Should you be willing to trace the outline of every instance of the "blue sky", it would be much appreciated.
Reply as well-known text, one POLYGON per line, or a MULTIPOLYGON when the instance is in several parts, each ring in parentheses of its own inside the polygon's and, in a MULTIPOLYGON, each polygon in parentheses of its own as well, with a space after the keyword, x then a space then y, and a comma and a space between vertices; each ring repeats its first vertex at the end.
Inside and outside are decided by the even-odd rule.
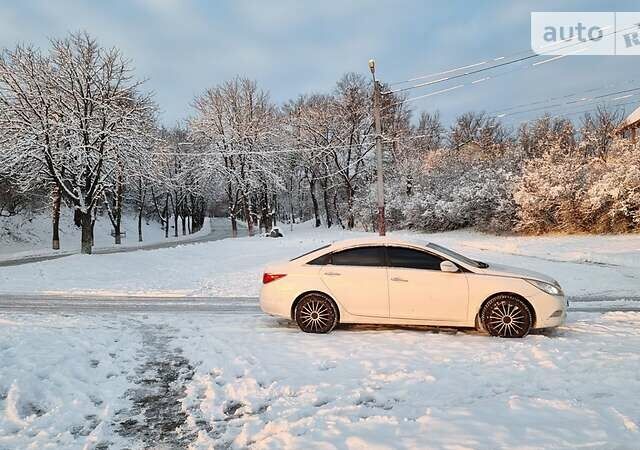
MULTIPOLYGON (((97 37, 103 46, 118 46, 132 59, 140 77, 148 77, 147 88, 153 91, 162 110, 162 121, 168 126, 189 116, 193 97, 207 88, 236 75, 249 76, 270 92, 275 101, 281 102, 305 92, 327 92, 344 72, 357 71, 368 75, 367 60, 376 57, 379 78, 385 81, 395 81, 477 62, 486 58, 512 54, 530 48, 530 11, 638 11, 637 2, 551 1, 526 2, 504 1, 447 1, 431 2, 409 1, 254 1, 211 2, 190 0, 77 1, 67 0, 45 1, 22 0, 13 2, 1 0, 0 46, 11 47, 18 42, 31 42, 45 48, 49 37, 62 36, 69 31, 86 30, 97 37)), ((484 83, 413 102, 415 112, 439 110, 447 123, 460 113, 470 110, 493 110, 615 83, 622 88, 640 86, 631 82, 640 67, 640 56, 572 56, 534 69, 518 70, 484 83)), ((434 88, 413 91, 412 96, 431 92, 434 88)), ((522 121, 538 113, 517 116, 522 121)))

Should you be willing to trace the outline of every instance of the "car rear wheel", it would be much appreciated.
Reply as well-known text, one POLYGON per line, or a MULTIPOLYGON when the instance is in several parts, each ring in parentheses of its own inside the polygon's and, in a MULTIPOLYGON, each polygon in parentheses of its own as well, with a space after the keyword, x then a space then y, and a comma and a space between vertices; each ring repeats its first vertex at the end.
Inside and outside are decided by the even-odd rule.
POLYGON ((481 320, 484 327, 492 336, 511 338, 521 338, 527 335, 531 329, 533 323, 532 314, 528 306, 523 301, 516 297, 508 295, 499 295, 490 300, 483 309, 481 315, 481 320))
POLYGON ((317 293, 312 293, 304 296, 298 303, 295 310, 295 320, 302 331, 309 333, 327 333, 334 329, 337 324, 337 311, 334 304, 327 296, 317 293))

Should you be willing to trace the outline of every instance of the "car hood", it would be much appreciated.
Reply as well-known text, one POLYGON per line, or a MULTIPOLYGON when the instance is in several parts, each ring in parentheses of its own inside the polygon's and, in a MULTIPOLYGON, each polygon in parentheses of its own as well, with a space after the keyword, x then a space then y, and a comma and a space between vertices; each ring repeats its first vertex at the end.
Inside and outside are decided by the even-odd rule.
POLYGON ((479 274, 517 278, 523 278, 541 281, 558 285, 557 281, 551 277, 538 272, 511 266, 491 263, 488 263, 489 267, 485 268, 473 269, 474 272, 479 274))

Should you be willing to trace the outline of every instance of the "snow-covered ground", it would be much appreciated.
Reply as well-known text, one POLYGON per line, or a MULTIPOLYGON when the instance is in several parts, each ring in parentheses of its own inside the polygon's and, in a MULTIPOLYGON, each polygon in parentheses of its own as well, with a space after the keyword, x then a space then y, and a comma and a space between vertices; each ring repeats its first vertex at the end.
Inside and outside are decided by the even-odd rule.
POLYGON ((13 314, 0 313, 0 415, 0 449, 83 448, 84 443, 90 444, 101 439, 102 431, 117 411, 130 406, 123 394, 130 385, 128 378, 134 365, 134 354, 139 344, 140 337, 133 320, 121 317, 101 317, 97 320, 82 316, 51 316, 43 314, 13 314))
MULTIPOLYGON (((240 296, 253 297, 258 294, 262 267, 270 261, 288 259, 329 242, 339 239, 360 236, 365 233, 339 230, 313 229, 307 222, 290 232, 284 227, 285 238, 276 239, 261 237, 229 239, 183 247, 125 254, 83 256, 75 255, 67 258, 15 267, 0 268, 0 293, 57 293, 85 295, 184 296, 240 296)), ((568 295, 575 297, 593 296, 625 298, 640 296, 640 235, 605 236, 502 237, 467 231, 458 231, 449 233, 427 234, 400 232, 393 235, 438 242, 477 259, 519 266, 547 273, 558 279, 568 295)))
MULTIPOLYGON (((30 256, 52 255, 69 252, 77 252, 80 248, 80 230, 73 222, 73 216, 71 210, 66 209, 61 212, 60 225, 60 235, 61 247, 59 251, 52 251, 51 246, 51 218, 49 213, 36 214, 31 217, 20 216, 6 217, 0 217, 0 261, 4 260, 30 256)), ((183 237, 179 228, 179 238, 173 238, 173 228, 170 229, 170 237, 166 238, 159 222, 151 220, 143 220, 143 244, 138 243, 138 229, 137 216, 125 212, 122 219, 122 230, 125 234, 119 247, 135 247, 152 243, 171 241, 193 237, 193 235, 183 237)), ((115 247, 114 239, 111 235, 113 229, 107 216, 99 216, 96 222, 94 230, 95 244, 96 248, 106 248, 115 247)), ((202 233, 209 232, 203 228, 202 233)))
MULTIPOLYGON (((516 341, 491 338, 474 332, 403 327, 348 326, 327 335, 305 335, 289 323, 260 314, 256 299, 265 262, 289 258, 330 241, 362 235, 338 230, 315 230, 306 223, 279 240, 261 237, 229 239, 174 248, 107 255, 76 256, 0 269, 0 449, 29 448, 111 449, 130 448, 340 448, 357 449, 428 448, 637 448, 640 437, 640 312, 570 312, 567 325, 549 334, 535 334, 516 341), (48 293, 74 295, 73 301, 36 297, 48 293)), ((613 305, 638 307, 640 294, 640 236, 498 237, 467 231, 428 235, 396 234, 440 243, 480 259, 517 265, 556 276, 579 308, 600 311, 613 305)))
POLYGON ((640 404, 636 401, 640 389, 638 340, 640 335, 640 313, 610 313, 603 316, 578 314, 554 336, 533 335, 520 342, 490 339, 473 333, 434 333, 408 329, 364 327, 341 330, 327 336, 300 335, 299 330, 260 316, 244 325, 229 321, 187 322, 194 332, 177 339, 190 361, 201 361, 190 384, 183 405, 188 414, 187 429, 199 429, 198 423, 210 424, 211 430, 201 431, 196 442, 206 449, 221 441, 241 448, 252 445, 258 448, 328 448, 379 449, 408 448, 630 448, 637 446, 640 421, 640 404))
POLYGON ((531 335, 521 341, 494 339, 474 332, 432 331, 417 328, 357 326, 340 328, 328 335, 305 335, 287 323, 245 308, 234 311, 226 305, 218 311, 147 312, 58 313, 0 312, 0 449, 186 448, 199 449, 230 448, 336 448, 340 449, 457 448, 559 448, 636 449, 640 430, 640 373, 640 312, 572 313, 566 326, 549 335, 531 335))

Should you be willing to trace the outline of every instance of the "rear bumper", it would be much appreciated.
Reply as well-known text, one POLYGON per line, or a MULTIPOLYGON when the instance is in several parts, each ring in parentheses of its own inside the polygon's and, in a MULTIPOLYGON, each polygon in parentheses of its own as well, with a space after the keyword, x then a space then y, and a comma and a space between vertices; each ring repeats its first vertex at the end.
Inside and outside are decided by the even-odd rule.
POLYGON ((270 289, 268 285, 263 287, 260 296, 260 306, 263 312, 273 316, 282 317, 289 319, 291 318, 291 301, 284 297, 282 293, 275 289, 270 289))

